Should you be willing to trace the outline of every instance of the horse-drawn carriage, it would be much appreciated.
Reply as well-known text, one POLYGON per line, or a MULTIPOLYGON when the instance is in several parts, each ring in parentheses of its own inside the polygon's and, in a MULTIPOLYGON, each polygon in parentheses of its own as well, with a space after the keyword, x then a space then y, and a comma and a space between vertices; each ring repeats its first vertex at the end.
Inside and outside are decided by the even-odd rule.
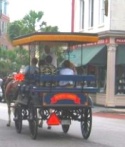
MULTIPOLYGON (((57 74, 53 75, 43 75, 39 73, 35 74, 30 74, 26 76, 19 74, 16 76, 16 80, 22 81, 18 86, 18 94, 17 99, 15 103, 15 109, 14 116, 15 126, 18 133, 21 133, 22 127, 22 120, 28 120, 31 134, 32 138, 36 140, 39 123, 44 121, 50 126, 61 125, 64 133, 67 133, 73 120, 80 122, 82 135, 86 140, 90 136, 92 124, 92 101, 90 97, 89 98, 89 93, 96 93, 98 89, 95 85, 91 87, 91 83, 96 83, 96 78, 92 75, 61 75, 57 74), (72 86, 60 86, 59 83, 61 81, 72 81, 72 86), (89 83, 85 86, 85 82, 89 83), (44 84, 48 82, 50 84, 44 84)), ((18 45, 29 45, 29 50, 33 49, 34 44, 40 52, 43 46, 48 45, 53 48, 59 48, 60 46, 64 46, 71 50, 76 47, 81 46, 85 43, 89 43, 98 41, 98 37, 97 34, 79 33, 34 33, 29 35, 18 37, 13 40, 13 45, 17 46, 18 45)), ((38 56, 38 51, 37 54, 38 56)))

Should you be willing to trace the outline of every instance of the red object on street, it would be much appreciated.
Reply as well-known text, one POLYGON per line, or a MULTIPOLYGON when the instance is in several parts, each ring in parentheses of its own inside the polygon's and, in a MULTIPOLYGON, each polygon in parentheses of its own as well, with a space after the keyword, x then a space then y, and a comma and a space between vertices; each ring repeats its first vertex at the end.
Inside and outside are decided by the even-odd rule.
POLYGON ((47 124, 50 125, 60 125, 61 121, 60 120, 56 114, 57 113, 51 113, 49 119, 47 120, 47 124))

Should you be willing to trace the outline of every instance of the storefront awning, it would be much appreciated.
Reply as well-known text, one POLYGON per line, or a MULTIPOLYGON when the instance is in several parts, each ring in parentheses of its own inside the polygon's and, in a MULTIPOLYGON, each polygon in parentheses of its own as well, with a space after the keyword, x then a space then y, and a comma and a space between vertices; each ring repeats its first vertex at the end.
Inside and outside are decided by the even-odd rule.
POLYGON ((121 65, 125 64, 125 45, 120 45, 117 47, 116 54, 116 65, 121 65))
POLYGON ((105 56, 104 53, 105 51, 106 53, 106 48, 105 50, 106 46, 105 45, 101 45, 99 46, 83 47, 81 52, 81 48, 79 48, 69 53, 69 58, 67 54, 66 56, 66 59, 70 59, 70 61, 72 61, 75 65, 79 66, 84 65, 86 65, 90 63, 91 64, 103 64, 105 63, 106 65, 107 60, 106 56, 107 56, 105 52, 105 56))

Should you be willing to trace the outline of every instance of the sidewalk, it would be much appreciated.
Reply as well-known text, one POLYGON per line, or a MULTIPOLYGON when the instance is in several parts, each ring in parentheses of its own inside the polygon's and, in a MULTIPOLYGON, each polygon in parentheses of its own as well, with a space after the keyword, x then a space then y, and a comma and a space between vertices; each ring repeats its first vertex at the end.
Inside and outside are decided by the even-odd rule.
POLYGON ((93 116, 106 118, 115 119, 120 119, 125 120, 125 108, 114 108, 104 107, 98 106, 94 106, 94 108, 92 108, 92 110, 93 116))

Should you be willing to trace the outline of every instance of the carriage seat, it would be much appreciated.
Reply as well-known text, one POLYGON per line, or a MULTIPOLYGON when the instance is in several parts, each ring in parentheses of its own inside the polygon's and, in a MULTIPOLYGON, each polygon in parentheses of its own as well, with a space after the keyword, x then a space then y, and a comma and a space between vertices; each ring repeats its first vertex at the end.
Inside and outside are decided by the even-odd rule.
POLYGON ((40 83, 37 86, 33 85, 32 88, 33 91, 40 92, 65 92, 63 91, 68 92, 95 92, 93 93, 97 92, 98 88, 95 86, 96 82, 96 80, 95 76, 91 75, 84 76, 78 75, 41 75, 37 76, 33 75, 35 76, 31 78, 33 79, 34 78, 37 83, 40 83), (59 83, 59 81, 73 81, 73 85, 64 86, 60 86, 59 83), (46 82, 51 84, 44 85, 46 84, 43 83, 47 83, 46 82), (85 84, 87 81, 88 85, 86 86, 85 84), (91 84, 92 82, 92 86, 91 84), (42 83, 44 84, 41 84, 42 83))

